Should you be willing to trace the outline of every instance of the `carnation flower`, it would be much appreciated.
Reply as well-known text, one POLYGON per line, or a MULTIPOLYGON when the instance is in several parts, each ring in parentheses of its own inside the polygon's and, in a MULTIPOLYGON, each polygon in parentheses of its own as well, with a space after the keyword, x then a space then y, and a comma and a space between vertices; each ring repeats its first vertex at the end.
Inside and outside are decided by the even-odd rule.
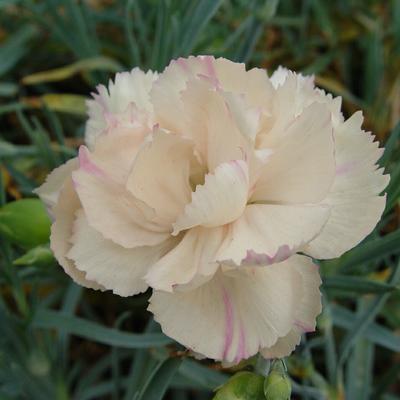
POLYGON ((101 86, 88 103, 89 115, 86 132, 86 145, 79 148, 79 156, 53 171, 38 191, 54 218, 51 236, 51 248, 66 272, 80 285, 128 296, 153 288, 149 308, 165 333, 200 355, 230 363, 236 363, 261 351, 266 358, 287 356, 299 342, 302 332, 314 331, 316 318, 321 310, 319 273, 311 258, 324 259, 337 257, 357 244, 373 230, 385 207, 385 196, 379 196, 389 180, 375 164, 382 153, 372 135, 362 130, 363 117, 360 111, 345 121, 341 111, 341 97, 334 98, 314 86, 313 80, 280 67, 270 78, 263 69, 246 70, 244 65, 208 56, 174 60, 160 75, 135 69, 117 75, 108 87, 101 86))

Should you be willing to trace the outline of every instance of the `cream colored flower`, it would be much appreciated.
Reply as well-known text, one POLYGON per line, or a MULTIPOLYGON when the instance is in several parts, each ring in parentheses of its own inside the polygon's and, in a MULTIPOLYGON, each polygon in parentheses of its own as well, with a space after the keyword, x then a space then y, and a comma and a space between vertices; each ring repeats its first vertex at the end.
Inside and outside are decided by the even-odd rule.
POLYGON ((160 76, 135 69, 129 73, 118 74, 108 88, 101 86, 88 104, 90 116, 86 132, 87 147, 80 148, 78 157, 55 170, 38 191, 54 216, 51 239, 51 246, 59 262, 75 281, 87 287, 111 290, 122 296, 134 295, 151 287, 153 291, 149 307, 165 333, 201 355, 233 364, 260 351, 267 357, 287 356, 299 341, 302 333, 315 330, 315 320, 321 309, 319 272, 310 257, 323 259, 337 257, 354 246, 370 233, 381 216, 386 198, 380 195, 389 180, 375 164, 382 153, 372 135, 361 129, 363 118, 360 111, 345 121, 340 110, 342 101, 314 87, 313 79, 280 68, 270 77, 261 69, 246 70, 243 64, 203 56, 173 61, 160 76))

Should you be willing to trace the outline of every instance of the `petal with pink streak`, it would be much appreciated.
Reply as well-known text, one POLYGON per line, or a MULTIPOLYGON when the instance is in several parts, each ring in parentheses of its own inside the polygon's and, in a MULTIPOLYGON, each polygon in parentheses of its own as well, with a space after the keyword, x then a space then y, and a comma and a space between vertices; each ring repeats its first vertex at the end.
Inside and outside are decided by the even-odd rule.
POLYGON ((255 202, 266 202, 294 204, 317 203, 326 197, 332 185, 335 174, 335 145, 333 139, 333 131, 330 110, 323 104, 313 103, 291 122, 276 140, 268 142, 264 146, 274 151, 264 166, 256 185, 251 200, 255 202))
POLYGON ((301 264, 300 263, 295 265, 296 270, 301 274, 303 287, 303 291, 305 294, 300 301, 299 308, 295 318, 294 325, 289 333, 285 336, 281 338, 272 346, 261 350, 261 354, 267 358, 282 358, 290 355, 295 348, 300 342, 302 334, 315 331, 316 325, 316 318, 320 313, 322 308, 319 287, 322 282, 319 275, 318 268, 311 263, 301 264))
POLYGON ((59 194, 59 200, 53 209, 55 220, 51 228, 50 246, 57 260, 67 274, 77 283, 85 287, 105 290, 101 285, 87 277, 86 274, 78 269, 73 261, 66 256, 71 247, 70 240, 73 233, 73 226, 76 212, 81 209, 81 205, 79 199, 74 190, 71 178, 67 178, 59 194))
POLYGON ((81 208, 76 214, 73 234, 70 240, 72 245, 66 256, 74 262, 77 269, 85 273, 86 278, 96 282, 105 288, 121 296, 130 296, 145 291, 148 287, 143 278, 150 266, 152 265, 175 245, 177 241, 175 238, 171 238, 156 246, 144 246, 131 249, 124 248, 105 238, 88 224, 84 212, 81 208))
POLYGON ((389 175, 383 175, 383 169, 378 167, 377 162, 383 151, 370 133, 364 132, 361 128, 363 120, 362 113, 358 112, 343 123, 338 125, 334 131, 335 144, 336 174, 332 187, 322 203, 331 207, 331 215, 321 234, 305 247, 304 252, 316 258, 324 259, 337 257, 353 247, 370 234, 379 220, 385 207, 386 196, 379 196, 389 182, 389 175))
POLYGON ((268 265, 285 260, 317 236, 328 219, 330 211, 329 207, 316 205, 288 205, 266 204, 250 204, 246 208, 242 216, 228 226, 228 232, 217 256, 217 260, 226 264, 241 266, 260 266, 268 265))
POLYGON ((202 284, 212 278, 218 268, 218 263, 215 262, 215 256, 222 242, 225 230, 221 227, 211 228, 196 227, 186 232, 178 244, 150 267, 145 277, 146 282, 155 289, 171 292, 174 290, 192 290, 197 284, 202 284))
POLYGON ((114 80, 110 80, 107 88, 100 84, 97 88, 98 93, 93 93, 93 99, 87 101, 87 105, 89 117, 86 125, 85 138, 86 143, 92 151, 98 138, 105 134, 110 127, 118 127, 119 125, 133 127, 127 117, 130 112, 131 105, 134 104, 137 109, 145 112, 150 120, 153 120, 153 108, 150 100, 149 93, 152 87, 153 83, 157 78, 158 74, 151 71, 145 73, 138 68, 134 68, 133 71, 117 73, 114 80))
POLYGON ((236 363, 255 354, 261 349, 270 348, 296 328, 295 320, 301 318, 302 323, 314 326, 316 314, 320 307, 320 295, 318 289, 320 279, 317 271, 309 258, 297 255, 279 264, 274 264, 266 268, 246 268, 218 272, 213 279, 191 291, 168 293, 155 290, 150 300, 149 310, 152 312, 166 334, 194 351, 207 357, 232 363, 236 363), (307 271, 304 275, 302 269, 307 271), (310 311, 304 310, 306 306, 310 311))
POLYGON ((78 168, 78 162, 77 158, 73 158, 57 168, 54 169, 47 177, 45 181, 41 186, 34 190, 34 194, 35 192, 45 204, 47 208, 50 215, 54 217, 52 211, 53 207, 57 204, 59 197, 60 192, 65 182, 70 178, 73 171, 78 168))
POLYGON ((97 165, 94 157, 85 149, 80 152, 81 165, 79 169, 73 172, 73 180, 76 186, 76 190, 83 207, 90 226, 99 232, 105 237, 124 247, 130 248, 140 246, 153 246, 162 242, 169 237, 169 226, 162 223, 156 216, 153 210, 137 199, 121 185, 117 183, 109 173, 97 165))

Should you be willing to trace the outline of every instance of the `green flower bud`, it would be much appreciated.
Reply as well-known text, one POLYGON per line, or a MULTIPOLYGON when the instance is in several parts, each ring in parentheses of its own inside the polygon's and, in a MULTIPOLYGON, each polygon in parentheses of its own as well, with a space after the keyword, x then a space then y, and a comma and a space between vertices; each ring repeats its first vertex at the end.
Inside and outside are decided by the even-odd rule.
POLYGON ((48 375, 50 371, 50 366, 51 368, 49 361, 45 355, 40 351, 36 350, 33 350, 31 354, 29 355, 27 365, 30 372, 34 375, 38 377, 42 377, 48 375))
POLYGON ((281 362, 277 360, 273 365, 270 373, 265 380, 264 385, 264 392, 266 400, 290 400, 291 394, 291 385, 290 380, 285 371, 281 362))
POLYGON ((250 372, 239 372, 229 379, 218 391, 213 399, 214 400, 265 400, 263 391, 264 377, 250 372))
POLYGON ((50 234, 50 226, 51 222, 43 204, 39 199, 24 199, 8 203, 0 209, 0 235, 5 236, 8 240, 26 248, 31 248, 48 242, 50 234))
POLYGON ((45 266, 49 265, 54 262, 54 257, 52 252, 48 246, 37 246, 27 251, 24 255, 13 261, 13 265, 28 265, 45 266))

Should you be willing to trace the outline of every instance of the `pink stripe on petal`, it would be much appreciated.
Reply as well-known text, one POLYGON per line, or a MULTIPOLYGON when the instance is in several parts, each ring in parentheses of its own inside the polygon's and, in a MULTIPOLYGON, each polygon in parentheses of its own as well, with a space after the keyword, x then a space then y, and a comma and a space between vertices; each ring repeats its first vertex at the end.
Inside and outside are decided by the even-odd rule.
POLYGON ((247 181, 248 180, 248 176, 244 168, 243 167, 243 161, 241 160, 232 160, 231 162, 232 164, 238 172, 243 179, 243 180, 247 181))
POLYGON ((336 166, 336 174, 338 175, 342 175, 346 174, 352 170, 354 168, 355 164, 354 162, 349 162, 344 164, 336 166))
POLYGON ((105 102, 101 92, 105 93, 104 92, 104 88, 106 90, 104 86, 102 85, 97 85, 96 88, 99 94, 93 94, 94 99, 98 102, 103 109, 104 111, 108 108, 106 103, 105 102))
POLYGON ((78 189, 79 185, 80 186, 78 182, 76 180, 72 179, 72 183, 73 187, 75 190, 78 189))
POLYGON ((203 59, 204 62, 206 67, 207 74, 212 78, 217 79, 217 75, 214 66, 214 58, 211 56, 204 56, 203 59))
POLYGON ((294 323, 295 326, 299 328, 302 332, 307 333, 313 332, 315 331, 315 327, 306 325, 306 324, 299 320, 296 320, 294 323))
POLYGON ((103 178, 105 175, 104 171, 101 169, 90 160, 89 155, 90 154, 88 149, 84 146, 80 146, 78 156, 80 168, 86 172, 95 176, 103 178))
POLYGON ((239 342, 238 345, 238 349, 237 354, 235 358, 235 362, 238 363, 242 360, 248 358, 248 355, 246 351, 246 342, 245 337, 246 337, 244 328, 242 324, 240 326, 239 342))
POLYGON ((116 128, 118 125, 118 121, 116 117, 112 113, 108 111, 103 111, 104 119, 105 119, 108 126, 108 128, 116 128))
POLYGON ((275 255, 271 256, 267 254, 257 253, 253 250, 247 250, 246 257, 242 261, 241 265, 262 265, 260 266, 268 265, 276 263, 281 262, 289 258, 293 253, 293 252, 287 244, 286 244, 279 247, 275 255))
POLYGON ((229 294, 226 289, 222 287, 222 293, 225 310, 225 336, 223 354, 222 359, 226 359, 229 350, 232 343, 233 337, 233 307, 231 299, 229 294))
POLYGON ((184 58, 181 57, 177 59, 176 62, 183 70, 186 70, 184 71, 188 73, 190 72, 187 62, 188 61, 184 58))
POLYGON ((214 65, 214 57, 210 56, 202 56, 202 60, 204 64, 206 69, 206 73, 212 83, 216 88, 220 88, 220 83, 218 79, 216 71, 214 65))

